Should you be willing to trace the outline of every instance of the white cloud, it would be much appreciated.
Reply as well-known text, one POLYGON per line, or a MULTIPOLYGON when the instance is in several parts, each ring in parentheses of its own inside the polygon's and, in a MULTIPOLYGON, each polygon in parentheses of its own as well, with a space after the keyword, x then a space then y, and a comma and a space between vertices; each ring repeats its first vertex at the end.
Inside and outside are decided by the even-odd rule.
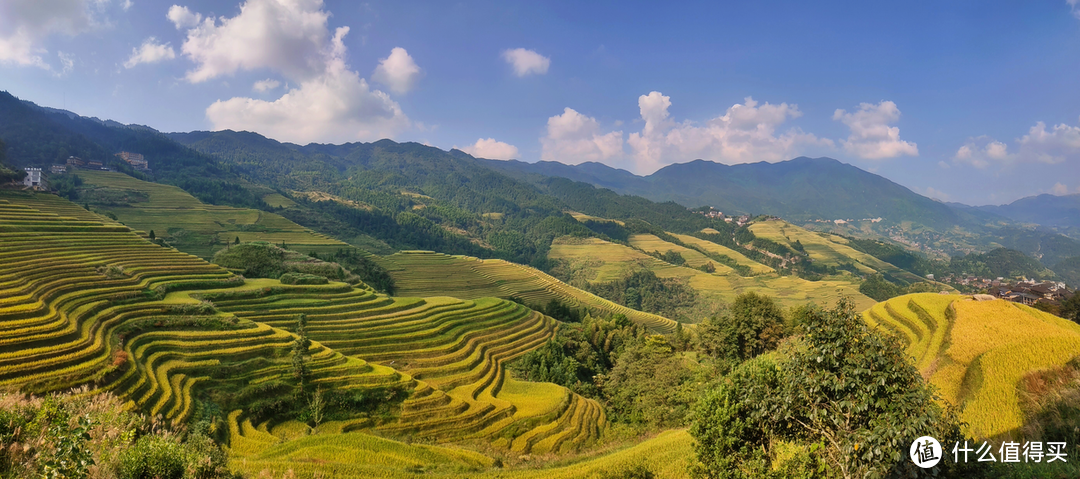
MULTIPOLYGON (((344 38, 350 27, 338 27, 331 36, 327 22, 331 14, 323 9, 322 0, 246 0, 235 17, 202 17, 181 7, 171 8, 169 16, 178 27, 199 20, 188 29, 182 52, 197 65, 187 75, 188 82, 197 83, 239 71, 268 70, 278 73, 295 85, 280 97, 272 101, 243 97, 216 101, 207 108, 206 114, 214 129, 252 130, 279 140, 301 143, 370 140, 393 137, 412 125, 399 106, 384 92, 371 88, 367 81, 346 65, 344 38)), ((256 89, 270 89, 274 82, 264 80, 252 86, 256 89)))
POLYGON ((962 146, 958 150, 954 157, 954 161, 958 163, 971 165, 977 168, 986 168, 990 163, 995 161, 1000 162, 1009 161, 1014 157, 1008 151, 1007 145, 986 136, 971 138, 962 146))
POLYGON ((1017 139, 1015 152, 1010 152, 1006 144, 986 136, 970 138, 958 150, 954 157, 954 162, 969 164, 978 168, 985 168, 992 164, 1007 164, 1019 162, 1032 163, 1058 164, 1075 159, 1080 159, 1080 126, 1072 126, 1060 123, 1049 130, 1044 122, 1039 121, 1029 129, 1028 134, 1017 139))
POLYGON ((944 202, 948 202, 951 201, 951 195, 936 189, 932 187, 927 187, 924 192, 924 196, 944 202))
POLYGON ((518 148, 510 144, 498 141, 492 138, 478 139, 474 144, 467 147, 461 148, 461 150, 475 157, 490 159, 508 160, 518 158, 519 152, 518 148))
POLYGON ((1062 183, 1058 182, 1053 185, 1050 191, 1052 194, 1060 196, 1067 195, 1069 191, 1068 187, 1062 183))
POLYGON ((133 1, 131 0, 124 0, 122 4, 121 5, 122 10, 126 11, 130 9, 133 5, 133 1))
MULTIPOLYGON (((3 0, 0 4, 0 64, 13 64, 21 66, 32 66, 51 71, 56 71, 44 58, 50 52, 42 45, 51 34, 60 33, 73 36, 101 25, 100 10, 109 2, 105 0, 3 0)), ((64 56, 60 56, 62 65, 61 71, 70 71, 69 65, 64 62, 64 56)))
POLYGON ((918 156, 917 144, 899 139, 899 127, 888 126, 899 120, 901 113, 893 101, 882 101, 876 105, 868 103, 860 103, 859 109, 851 113, 839 108, 834 112, 833 119, 841 122, 848 126, 851 132, 847 140, 841 141, 845 151, 863 159, 882 159, 903 156, 918 156))
POLYGON ((1068 159, 1080 158, 1080 126, 1071 126, 1064 124, 1059 124, 1053 127, 1052 131, 1047 131, 1045 123, 1040 121, 1030 128, 1028 134, 1017 140, 1019 145, 1018 156, 1021 161, 1031 161, 1052 164, 1062 163, 1068 159))
POLYGON ((253 90, 260 92, 266 92, 277 88, 281 86, 281 82, 277 80, 271 79, 266 79, 264 80, 256 81, 253 85, 253 90))
POLYGON ((1080 19, 1080 0, 1066 0, 1066 2, 1070 7, 1071 12, 1076 18, 1080 19))
POLYGON ((162 44, 157 43, 155 37, 148 37, 139 48, 133 48, 132 53, 128 60, 124 63, 124 67, 129 69, 141 63, 153 63, 165 60, 170 60, 175 58, 175 51, 168 43, 162 44))
POLYGON ((532 74, 546 74, 550 65, 550 58, 544 56, 532 50, 521 48, 504 50, 501 57, 511 65, 516 76, 523 77, 532 74))
POLYGON ((724 114, 699 125, 689 121, 678 123, 669 118, 670 98, 655 91, 639 97, 638 102, 641 117, 645 124, 641 132, 630 134, 627 141, 633 150, 633 170, 638 173, 650 173, 668 164, 702 158, 731 164, 761 161, 777 161, 789 159, 809 149, 834 147, 833 142, 793 127, 782 133, 776 132, 787 120, 801 116, 797 106, 784 103, 776 105, 768 103, 760 104, 748 96, 743 104, 736 104, 727 109, 724 114))
POLYGON ((561 115, 550 117, 547 124, 547 135, 541 139, 542 148, 541 159, 549 161, 557 161, 568 164, 576 164, 588 161, 600 161, 618 159, 623 156, 623 132, 617 131, 602 134, 598 121, 567 107, 561 115))
POLYGON ((387 58, 381 59, 372 76, 372 80, 387 86, 396 93, 403 94, 411 90, 420 76, 421 70, 404 48, 395 47, 387 58))
MULTIPOLYGON (((233 17, 208 17, 187 29, 187 37, 182 47, 183 53, 198 65, 186 74, 187 81, 196 83, 244 70, 269 69, 280 72, 290 79, 296 81, 308 80, 324 73, 327 59, 334 55, 327 22, 330 14, 322 9, 322 0, 247 0, 240 8, 240 13, 233 17)), ((171 8, 169 17, 177 26, 191 23, 190 12, 183 12, 171 8)))
POLYGON ((202 20, 202 14, 191 12, 186 6, 172 5, 167 12, 167 18, 174 24, 177 29, 189 28, 198 25, 202 20))
MULTIPOLYGON (((323 74, 304 81, 275 101, 238 97, 225 101, 217 101, 208 107, 206 113, 215 129, 251 130, 279 140, 299 143, 351 141, 360 140, 366 141, 392 137, 409 127, 409 121, 396 102, 392 101, 387 94, 370 88, 367 82, 356 73, 349 70, 342 57, 336 56, 327 63, 323 74)), ((334 51, 344 55, 344 47, 341 41, 349 28, 337 28, 334 51)))
POLYGON ((69 73, 73 71, 74 63, 74 56, 71 54, 67 54, 61 51, 57 51, 57 55, 62 66, 62 68, 59 74, 62 75, 69 73))

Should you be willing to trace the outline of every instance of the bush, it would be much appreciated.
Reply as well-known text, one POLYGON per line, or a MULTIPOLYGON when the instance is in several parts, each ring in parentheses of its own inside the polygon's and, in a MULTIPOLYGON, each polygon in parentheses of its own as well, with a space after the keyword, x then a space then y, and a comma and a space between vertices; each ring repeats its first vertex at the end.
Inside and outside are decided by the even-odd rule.
POLYGON ((329 280, 325 277, 311 274, 295 273, 286 273, 279 276, 279 281, 284 284, 293 285, 309 285, 328 284, 329 280))
POLYGON ((183 446, 173 438, 158 436, 144 436, 137 441, 134 446, 124 451, 120 456, 118 472, 121 479, 182 479, 184 474, 185 458, 185 452, 183 446))

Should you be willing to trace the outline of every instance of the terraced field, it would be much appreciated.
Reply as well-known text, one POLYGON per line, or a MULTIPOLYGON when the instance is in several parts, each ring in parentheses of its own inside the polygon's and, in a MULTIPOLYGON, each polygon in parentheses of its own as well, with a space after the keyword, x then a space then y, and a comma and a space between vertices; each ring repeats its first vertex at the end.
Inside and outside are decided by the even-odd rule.
MULTIPOLYGON (((719 268, 716 273, 711 274, 689 267, 672 265, 629 247, 593 238, 575 238, 565 237, 554 240, 549 256, 553 259, 562 259, 576 265, 589 275, 588 280, 595 282, 607 282, 621 277, 634 268, 647 268, 662 278, 682 278, 702 296, 706 305, 732 301, 740 293, 754 291, 774 297, 782 307, 802 305, 807 303, 832 304, 842 295, 851 297, 859 308, 868 308, 876 302, 858 292, 856 283, 835 279, 809 281, 793 276, 779 276, 775 273, 746 277, 722 273, 719 268)), ((679 247, 675 244, 663 242, 672 249, 679 247)))
MULTIPOLYGON (((733 259, 737 264, 749 267, 752 274, 766 274, 776 272, 773 268, 750 259, 741 253, 725 246, 688 235, 671 234, 684 243, 699 248, 707 252, 726 256, 733 259)), ((710 228, 712 234, 718 234, 719 232, 710 228)))
MULTIPOLYGON (((556 385, 507 382, 503 363, 541 345, 555 333, 555 321, 512 302, 493 298, 390 298, 342 283, 292 287, 273 280, 245 280, 199 258, 151 243, 124 226, 104 219, 56 196, 4 191, 0 199, 0 385, 39 393, 82 385, 113 392, 128 400, 128 407, 180 422, 190 417, 199 402, 211 396, 229 415, 233 451, 238 455, 255 454, 281 441, 270 433, 277 425, 274 418, 249 414, 238 397, 266 399, 293 394, 291 352, 298 315, 308 317, 310 382, 333 391, 401 386, 412 392, 392 421, 377 425, 383 434, 413 436, 442 442, 481 441, 521 454, 571 451, 597 441, 607 424, 600 405, 556 385)), ((339 427, 339 432, 376 426, 360 417, 339 427)))
POLYGON ((1022 426, 1023 416, 1019 403, 1017 388, 1022 377, 1029 372, 1060 366, 1080 355, 1080 325, 1024 306, 1002 300, 975 301, 968 296, 929 294, 904 295, 878 304, 863 313, 867 322, 897 334, 907 343, 907 350, 918 368, 939 390, 946 401, 962 406, 962 419, 968 423, 969 432, 979 437, 991 437, 1013 433, 1022 426))
POLYGON ((634 247, 646 252, 656 252, 665 253, 669 251, 673 251, 679 253, 686 261, 686 265, 695 268, 699 268, 708 263, 713 263, 717 274, 736 274, 735 270, 730 267, 712 260, 707 256, 696 250, 672 243, 667 242, 656 236, 651 234, 636 234, 630 236, 629 243, 634 247))
POLYGON ((364 434, 320 434, 268 448, 263 452, 237 461, 236 468, 254 477, 313 477, 403 479, 426 477, 453 479, 585 479, 605 477, 617 477, 638 465, 646 466, 654 479, 681 479, 686 477, 689 460, 693 455, 693 440, 685 429, 665 432, 631 447, 577 461, 565 466, 542 468, 522 467, 514 470, 492 467, 492 459, 464 449, 416 444, 407 444, 364 434))
MULTIPOLYGON (((211 385, 221 388, 240 388, 250 380, 270 381, 288 375, 288 356, 294 336, 284 330, 218 313, 192 300, 182 301, 167 296, 185 290, 212 290, 239 287, 243 279, 196 257, 152 244, 132 232, 128 227, 106 221, 56 196, 0 192, 0 355, 0 385, 39 393, 85 385, 114 392, 129 400, 129 406, 179 422, 191 416, 195 391, 211 385), (217 372, 231 371, 227 377, 217 372)), ((371 377, 394 373, 316 344, 310 349, 312 373, 329 384, 342 387, 359 384, 371 377)))
MULTIPOLYGON (((394 278, 400 294, 411 296, 444 295, 468 299, 473 299, 487 296, 504 298, 517 297, 529 304, 544 304, 555 299, 572 306, 612 313, 624 314, 634 322, 664 333, 672 333, 676 324, 667 318, 630 309, 568 285, 549 275, 533 268, 495 259, 484 260, 463 256, 455 256, 423 251, 406 251, 382 258, 382 262, 394 278)), ((627 248, 631 252, 636 253, 645 258, 652 258, 627 248)))
POLYGON ((852 263, 858 271, 864 274, 878 272, 891 274, 911 282, 921 281, 923 279, 888 263, 848 246, 848 240, 840 236, 824 233, 813 232, 780 220, 757 221, 749 226, 756 236, 768 239, 791 247, 798 240, 808 255, 818 264, 830 266, 838 266, 842 263, 852 263))
MULTIPOLYGON (((300 226, 276 214, 257 210, 205 204, 181 189, 173 186, 145 182, 118 172, 92 171, 80 171, 76 172, 84 182, 80 201, 86 200, 94 209, 114 213, 121 222, 145 233, 154 230, 157 236, 165 239, 182 250, 206 258, 211 257, 214 251, 239 237, 242 242, 267 241, 275 244, 286 243, 290 248, 305 252, 314 251, 330 251, 349 246, 347 244, 300 226)), ((292 202, 278 193, 265 198, 276 204, 285 205, 292 202)))

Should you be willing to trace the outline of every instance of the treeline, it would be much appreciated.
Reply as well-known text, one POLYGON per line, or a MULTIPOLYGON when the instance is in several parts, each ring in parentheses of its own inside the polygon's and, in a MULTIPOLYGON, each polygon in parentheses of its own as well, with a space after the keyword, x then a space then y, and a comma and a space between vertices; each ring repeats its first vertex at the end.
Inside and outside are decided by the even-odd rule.
POLYGON ((604 298, 630 308, 667 317, 677 317, 680 309, 692 306, 697 299, 697 292, 678 278, 660 278, 652 271, 645 269, 629 272, 626 276, 613 281, 604 283, 586 283, 586 290, 604 298))

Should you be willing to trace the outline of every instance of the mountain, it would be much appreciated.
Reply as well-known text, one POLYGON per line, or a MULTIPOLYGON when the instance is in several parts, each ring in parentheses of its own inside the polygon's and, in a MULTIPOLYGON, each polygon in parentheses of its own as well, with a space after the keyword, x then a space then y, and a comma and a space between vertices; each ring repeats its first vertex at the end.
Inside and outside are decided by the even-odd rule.
POLYGON ((15 97, 8 92, 0 91, 0 139, 6 144, 6 162, 13 167, 40 167, 46 169, 53 164, 63 164, 69 156, 76 156, 86 160, 97 160, 110 167, 140 178, 179 186, 204 202, 245 207, 265 207, 258 194, 218 159, 191 149, 150 128, 138 125, 116 127, 119 123, 81 116, 69 111, 42 107, 15 97), (153 174, 137 172, 113 154, 122 151, 142 153, 150 163, 153 174))
POLYGON ((1059 196, 1046 194, 1022 198, 1006 205, 994 206, 983 206, 975 207, 979 210, 1003 216, 1021 223, 1035 223, 1043 226, 1069 228, 1080 228, 1080 194, 1059 196))
POLYGON ((572 166, 549 162, 530 164, 514 161, 504 162, 488 160, 487 164, 504 171, 562 177, 590 183, 624 194, 639 195, 654 201, 673 201, 688 207, 708 205, 727 213, 765 213, 780 216, 793 221, 882 218, 884 223, 893 224, 909 221, 937 229, 944 229, 963 222, 955 210, 944 204, 919 195, 887 179, 833 159, 800 157, 784 162, 729 165, 702 160, 669 165, 648 176, 643 177, 595 163, 572 166))

